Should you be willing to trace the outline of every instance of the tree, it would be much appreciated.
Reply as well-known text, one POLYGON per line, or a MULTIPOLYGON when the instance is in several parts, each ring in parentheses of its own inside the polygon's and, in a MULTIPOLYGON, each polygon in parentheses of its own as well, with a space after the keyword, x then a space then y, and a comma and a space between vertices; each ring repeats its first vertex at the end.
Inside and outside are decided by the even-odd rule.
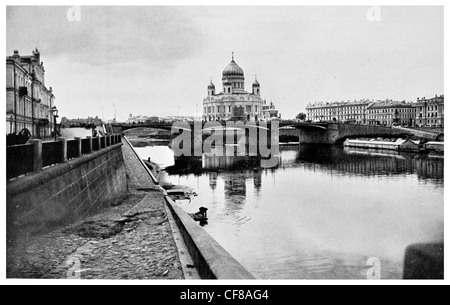
POLYGON ((302 121, 304 121, 306 118, 306 114, 302 113, 300 113, 295 117, 298 119, 302 121))

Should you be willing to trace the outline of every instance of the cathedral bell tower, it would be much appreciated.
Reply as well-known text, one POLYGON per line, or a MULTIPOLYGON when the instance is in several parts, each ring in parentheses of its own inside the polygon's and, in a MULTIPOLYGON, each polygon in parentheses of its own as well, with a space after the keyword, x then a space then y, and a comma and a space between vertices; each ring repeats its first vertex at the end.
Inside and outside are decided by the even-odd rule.
POLYGON ((258 81, 257 82, 257 78, 255 74, 255 80, 252 85, 252 93, 255 95, 260 96, 260 85, 258 81))
POLYGON ((208 96, 211 96, 215 94, 215 86, 212 82, 212 79, 210 79, 210 82, 207 88, 208 92, 208 96))

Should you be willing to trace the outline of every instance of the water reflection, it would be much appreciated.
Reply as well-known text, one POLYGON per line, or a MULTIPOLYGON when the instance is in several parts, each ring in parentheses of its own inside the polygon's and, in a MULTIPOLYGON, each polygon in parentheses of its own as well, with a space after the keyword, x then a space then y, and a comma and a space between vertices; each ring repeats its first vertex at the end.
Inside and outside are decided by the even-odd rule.
POLYGON ((218 173, 216 172, 212 172, 208 174, 209 178, 209 184, 212 190, 215 190, 217 186, 217 181, 218 173))
POLYGON ((203 168, 206 170, 215 170, 219 169, 236 170, 253 168, 261 166, 261 160, 259 157, 251 156, 203 156, 203 168))
POLYGON ((412 243, 443 240, 443 158, 413 154, 401 154, 389 152, 349 150, 333 146, 298 145, 289 147, 280 147, 280 165, 273 169, 260 168, 258 159, 241 157, 230 158, 207 156, 200 158, 176 158, 173 166, 168 167, 168 182, 189 186, 199 195, 191 201, 179 204, 188 212, 196 212, 202 205, 208 208, 208 224, 204 229, 258 278, 281 279, 365 279, 368 268, 366 264, 369 257, 378 257, 382 263, 382 279, 402 278, 403 256, 405 248, 412 243))
POLYGON ((379 175, 394 175, 417 174, 420 179, 432 179, 436 182, 443 182, 444 174, 444 157, 406 153, 402 153, 391 151, 344 149, 338 146, 300 145, 296 159, 296 163, 300 163, 304 166, 313 168, 315 164, 319 164, 323 167, 338 174, 347 175, 362 175, 366 176, 379 175))

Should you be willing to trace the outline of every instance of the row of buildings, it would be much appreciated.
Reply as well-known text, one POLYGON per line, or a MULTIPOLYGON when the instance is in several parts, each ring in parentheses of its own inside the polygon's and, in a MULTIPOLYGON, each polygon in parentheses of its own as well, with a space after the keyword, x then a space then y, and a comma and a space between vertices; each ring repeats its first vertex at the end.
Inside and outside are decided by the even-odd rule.
POLYGON ((103 125, 103 121, 97 116, 96 117, 92 117, 88 116, 88 118, 83 118, 69 119, 65 117, 62 117, 61 120, 60 124, 62 128, 79 127, 86 127, 101 126, 103 125))
POLYGON ((54 102, 55 98, 51 87, 46 88, 45 81, 45 71, 43 63, 40 59, 40 53, 37 48, 32 51, 32 55, 21 56, 18 51, 14 51, 13 56, 6 56, 6 130, 8 134, 18 134, 26 130, 32 137, 39 138, 49 137, 54 130, 54 119, 57 114, 56 108, 54 102))
POLYGON ((314 122, 323 122, 330 121, 361 124, 390 126, 395 125, 404 126, 427 127, 444 127, 444 95, 436 96, 432 98, 417 98, 416 102, 395 101, 391 100, 382 101, 366 100, 339 102, 321 102, 309 103, 306 108, 307 112, 307 120, 314 122))
POLYGON ((256 78, 252 84, 252 91, 248 93, 245 89, 245 82, 244 71, 234 60, 233 54, 231 61, 222 73, 222 91, 216 91, 216 88, 211 79, 207 89, 207 97, 203 99, 203 111, 202 120, 207 121, 237 120, 244 121, 258 121, 276 119, 281 117, 273 103, 268 103, 261 96, 261 91, 260 84, 256 78))

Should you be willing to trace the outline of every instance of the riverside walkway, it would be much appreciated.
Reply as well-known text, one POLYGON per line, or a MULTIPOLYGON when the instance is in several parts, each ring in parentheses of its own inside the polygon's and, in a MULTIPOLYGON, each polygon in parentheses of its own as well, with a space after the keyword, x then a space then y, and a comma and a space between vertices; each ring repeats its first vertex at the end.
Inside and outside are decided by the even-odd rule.
POLYGON ((51 231, 31 236, 24 236, 13 243, 8 240, 7 255, 7 278, 17 278, 34 279, 38 278, 57 279, 75 278, 86 279, 185 279, 174 237, 165 208, 164 196, 160 189, 156 186, 128 143, 124 141, 122 148, 128 182, 128 195, 117 205, 106 208, 98 214, 85 218, 67 226, 61 227, 51 231))

